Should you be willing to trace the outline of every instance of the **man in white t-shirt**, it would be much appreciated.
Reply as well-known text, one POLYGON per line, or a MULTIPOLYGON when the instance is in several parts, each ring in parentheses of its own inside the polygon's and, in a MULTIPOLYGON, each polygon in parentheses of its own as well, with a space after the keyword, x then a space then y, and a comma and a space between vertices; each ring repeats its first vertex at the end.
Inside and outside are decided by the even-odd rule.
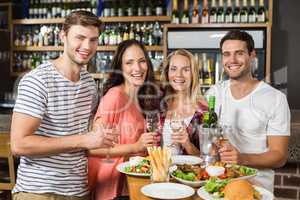
POLYGON ((219 83, 214 86, 207 92, 207 96, 216 95, 216 112, 220 114, 220 123, 232 127, 228 137, 231 143, 220 149, 220 157, 222 162, 229 163, 235 163, 253 167, 259 169, 258 173, 254 180, 256 184, 260 185, 273 192, 274 172, 271 168, 277 168, 283 166, 286 162, 287 158, 288 140, 290 133, 290 112, 286 97, 283 93, 267 84, 252 77, 250 61, 255 58, 254 42, 251 36, 247 32, 233 30, 227 33, 221 40, 220 45, 224 70, 230 79, 219 83))

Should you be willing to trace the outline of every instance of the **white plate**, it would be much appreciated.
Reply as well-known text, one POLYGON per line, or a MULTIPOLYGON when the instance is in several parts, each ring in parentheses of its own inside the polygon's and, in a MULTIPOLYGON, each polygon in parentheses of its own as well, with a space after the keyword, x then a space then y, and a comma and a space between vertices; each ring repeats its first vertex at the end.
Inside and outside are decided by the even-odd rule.
POLYGON ((188 164, 192 165, 199 164, 203 161, 200 157, 188 155, 175 155, 171 157, 172 161, 172 164, 188 164))
MULTIPOLYGON (((224 200, 224 198, 218 198, 214 197, 210 194, 204 189, 204 186, 197 190, 197 192, 198 196, 205 200, 224 200)), ((273 200, 274 197, 272 193, 269 191, 263 188, 258 186, 254 186, 255 189, 262 195, 262 199, 260 200, 273 200)))
POLYGON ((145 186, 141 188, 141 192, 146 196, 154 198, 163 199, 180 199, 189 197, 193 195, 194 195, 195 191, 194 189, 188 186, 180 184, 174 183, 155 183, 153 184, 145 185, 145 186))
POLYGON ((148 177, 151 175, 146 173, 141 173, 127 172, 125 171, 125 167, 129 166, 129 161, 128 161, 126 162, 125 162, 118 164, 116 168, 119 172, 129 175, 138 176, 148 177))

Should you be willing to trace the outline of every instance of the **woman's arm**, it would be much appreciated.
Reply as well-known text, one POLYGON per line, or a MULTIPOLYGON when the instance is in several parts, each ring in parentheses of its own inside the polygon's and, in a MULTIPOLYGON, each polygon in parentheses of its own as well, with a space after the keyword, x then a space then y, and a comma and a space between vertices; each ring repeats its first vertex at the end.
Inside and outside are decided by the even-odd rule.
POLYGON ((127 156, 132 154, 143 153, 146 149, 147 147, 154 146, 152 145, 157 143, 156 142, 157 133, 153 132, 148 132, 142 134, 137 142, 132 144, 119 144, 112 148, 105 148, 97 149, 89 151, 89 155, 94 156, 106 157, 108 155, 111 157, 127 156))

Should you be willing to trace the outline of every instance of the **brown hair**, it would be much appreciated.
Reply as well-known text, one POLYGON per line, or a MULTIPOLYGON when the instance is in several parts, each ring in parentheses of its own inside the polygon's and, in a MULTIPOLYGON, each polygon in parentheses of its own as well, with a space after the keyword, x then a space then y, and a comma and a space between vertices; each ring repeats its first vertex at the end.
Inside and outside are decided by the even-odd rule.
POLYGON ((62 29, 65 33, 67 33, 71 26, 76 25, 89 26, 93 26, 98 28, 100 34, 102 22, 101 21, 97 16, 90 12, 82 10, 77 10, 79 11, 74 11, 69 15, 65 18, 62 29))
POLYGON ((138 99, 139 105, 142 109, 143 114, 159 109, 160 91, 158 87, 155 82, 153 67, 152 63, 149 57, 144 45, 140 42, 134 39, 124 41, 119 44, 113 58, 111 65, 111 72, 109 77, 104 86, 103 92, 102 96, 106 94, 110 88, 123 84, 125 81, 123 74, 118 72, 122 72, 122 59, 125 52, 129 47, 136 46, 140 48, 143 52, 145 57, 148 68, 146 77, 143 85, 139 88, 138 93, 138 99))
POLYGON ((254 49, 254 41, 251 35, 248 33, 244 31, 237 30, 233 30, 231 31, 230 31, 221 39, 220 44, 221 54, 222 52, 223 43, 228 40, 238 40, 246 42, 247 47, 249 56, 254 49))

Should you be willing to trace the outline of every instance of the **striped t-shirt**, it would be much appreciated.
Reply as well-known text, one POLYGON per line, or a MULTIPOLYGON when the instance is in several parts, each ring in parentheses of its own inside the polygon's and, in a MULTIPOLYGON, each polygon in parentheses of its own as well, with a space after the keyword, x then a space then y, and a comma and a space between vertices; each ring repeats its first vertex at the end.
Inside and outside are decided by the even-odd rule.
MULTIPOLYGON (((58 72, 51 62, 46 62, 24 76, 19 85, 18 90, 18 95, 14 109, 14 112, 23 113, 41 119, 41 123, 38 129, 34 134, 41 135, 47 137, 58 137, 84 133, 88 131, 88 126, 92 111, 97 104, 97 92, 95 82, 86 70, 82 69, 80 73, 80 80, 77 82, 73 82, 67 79, 58 72)), ((88 194, 87 181, 87 157, 85 151, 79 151, 70 153, 62 153, 54 156, 36 157, 31 157, 21 156, 17 174, 17 182, 12 192, 52 193, 69 196, 83 196, 88 194)))

